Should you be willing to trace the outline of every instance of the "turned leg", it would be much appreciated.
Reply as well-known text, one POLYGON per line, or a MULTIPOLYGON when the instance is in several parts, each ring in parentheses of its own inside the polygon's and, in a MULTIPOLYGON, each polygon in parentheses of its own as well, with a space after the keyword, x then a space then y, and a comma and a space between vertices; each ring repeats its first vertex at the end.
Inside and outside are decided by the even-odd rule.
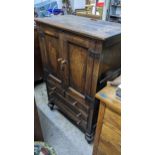
POLYGON ((50 99, 48 103, 49 108, 52 110, 54 109, 54 106, 53 99, 50 99))
POLYGON ((85 139, 86 139, 88 143, 91 143, 94 139, 95 132, 97 120, 98 112, 98 105, 99 105, 97 100, 90 99, 92 98, 88 96, 86 96, 86 98, 90 104, 88 119, 88 122, 85 135, 85 139))
POLYGON ((85 133, 85 138, 89 144, 93 142, 92 141, 94 140, 94 133, 88 134, 90 133, 85 133))

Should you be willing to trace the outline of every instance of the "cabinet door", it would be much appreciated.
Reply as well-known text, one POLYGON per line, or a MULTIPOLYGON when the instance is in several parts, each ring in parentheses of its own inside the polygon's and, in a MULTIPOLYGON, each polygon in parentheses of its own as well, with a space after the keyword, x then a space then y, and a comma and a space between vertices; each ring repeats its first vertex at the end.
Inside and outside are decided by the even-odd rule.
POLYGON ((59 50, 59 38, 54 36, 51 36, 47 34, 45 34, 46 46, 47 51, 48 63, 50 73, 52 73, 52 75, 59 79, 61 79, 60 67, 59 62, 60 55, 59 50))
POLYGON ((60 69, 60 65, 59 60, 61 56, 59 44, 60 43, 59 36, 59 32, 54 31, 54 28, 53 30, 47 31, 47 32, 43 30, 41 39, 42 51, 44 61, 44 65, 45 65, 48 71, 48 73, 52 74, 52 76, 56 79, 58 80, 56 81, 62 81, 60 69))
POLYGON ((76 35, 68 34, 62 34, 63 36, 63 59, 61 63, 61 70, 63 71, 64 77, 64 87, 67 93, 72 96, 83 99, 85 99, 85 96, 90 94, 91 84, 93 68, 93 58, 90 54, 90 51, 94 49, 95 49, 95 43, 93 40, 76 35))

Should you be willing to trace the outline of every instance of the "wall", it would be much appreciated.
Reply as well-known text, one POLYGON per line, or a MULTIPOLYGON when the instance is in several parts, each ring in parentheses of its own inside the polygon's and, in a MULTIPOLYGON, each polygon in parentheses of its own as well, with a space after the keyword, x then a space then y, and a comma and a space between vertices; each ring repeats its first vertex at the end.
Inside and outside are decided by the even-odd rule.
POLYGON ((85 8, 86 0, 70 0, 71 4, 73 10, 78 9, 85 8))

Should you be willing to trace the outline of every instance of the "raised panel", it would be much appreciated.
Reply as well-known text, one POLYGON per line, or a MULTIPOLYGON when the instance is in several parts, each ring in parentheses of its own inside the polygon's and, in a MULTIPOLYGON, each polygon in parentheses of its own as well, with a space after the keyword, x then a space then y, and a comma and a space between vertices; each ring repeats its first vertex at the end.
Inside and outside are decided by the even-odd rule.
POLYGON ((48 63, 47 60, 48 62, 47 57, 47 52, 45 44, 45 38, 43 34, 43 32, 39 32, 39 42, 41 54, 43 66, 45 69, 48 65, 48 63))
POLYGON ((60 70, 59 66, 60 68, 58 61, 57 61, 59 57, 60 53, 59 55, 59 39, 56 37, 51 36, 46 34, 45 36, 46 42, 46 46, 48 59, 49 69, 52 74, 57 77, 60 78, 60 70))
POLYGON ((71 87, 83 94, 85 90, 86 73, 87 67, 87 57, 88 53, 86 48, 81 47, 74 44, 69 43, 68 48, 68 53, 69 69, 69 83, 70 87, 71 87))

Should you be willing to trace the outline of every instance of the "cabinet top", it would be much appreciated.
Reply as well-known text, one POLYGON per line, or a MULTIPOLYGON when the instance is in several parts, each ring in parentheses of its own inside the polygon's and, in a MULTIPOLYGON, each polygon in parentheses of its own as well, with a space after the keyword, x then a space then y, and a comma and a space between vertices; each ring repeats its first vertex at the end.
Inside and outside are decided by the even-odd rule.
POLYGON ((121 102, 118 98, 117 100, 116 93, 117 87, 112 86, 108 85, 107 86, 98 92, 95 96, 95 97, 101 101, 101 104, 106 104, 106 106, 119 114, 121 114, 121 102))
POLYGON ((96 20, 89 18, 77 16, 71 15, 63 15, 59 16, 60 15, 56 16, 41 18, 35 18, 36 23, 37 22, 42 23, 66 30, 73 32, 75 32, 83 35, 88 36, 99 39, 104 40, 111 37, 122 34, 121 33, 121 25, 117 23, 110 22, 101 20, 96 20))

